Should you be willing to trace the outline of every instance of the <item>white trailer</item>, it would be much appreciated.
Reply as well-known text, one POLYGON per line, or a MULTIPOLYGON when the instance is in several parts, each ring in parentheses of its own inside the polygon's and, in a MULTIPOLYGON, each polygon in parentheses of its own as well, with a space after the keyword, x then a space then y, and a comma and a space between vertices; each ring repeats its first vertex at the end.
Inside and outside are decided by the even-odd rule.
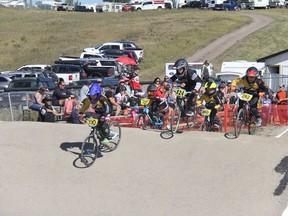
MULTIPOLYGON (((204 62, 196 62, 192 63, 187 63, 189 64, 189 68, 196 71, 198 76, 202 77, 201 70, 202 67, 204 62)), ((172 66, 174 66, 174 63, 166 63, 165 66, 165 75, 171 77, 176 73, 176 69, 172 66)), ((213 76, 213 65, 210 63, 208 67, 209 76, 213 76)))
POLYGON ((251 62, 239 60, 238 61, 224 62, 222 64, 220 73, 216 73, 216 78, 226 81, 231 80, 237 79, 236 78, 244 76, 246 74, 246 70, 250 67, 256 67, 259 71, 261 76, 263 74, 266 68, 265 63, 263 62, 251 62))

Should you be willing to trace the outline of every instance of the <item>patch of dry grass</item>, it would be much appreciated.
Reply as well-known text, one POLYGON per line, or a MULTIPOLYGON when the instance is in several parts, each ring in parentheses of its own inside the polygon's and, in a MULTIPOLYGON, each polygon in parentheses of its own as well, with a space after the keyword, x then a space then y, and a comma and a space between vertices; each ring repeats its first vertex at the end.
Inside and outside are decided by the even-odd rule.
MULTIPOLYGON (((162 76, 165 62, 172 62, 181 57, 188 57, 207 44, 221 36, 250 22, 250 19, 241 13, 197 10, 178 10, 150 11, 138 13, 76 13, 49 11, 12 9, 0 8, 0 71, 13 70, 25 64, 52 64, 61 55, 79 56, 83 48, 97 45, 110 40, 130 40, 135 42, 145 50, 144 61, 141 65, 141 80, 150 80, 157 76, 162 76)), ((213 61, 217 73, 223 61, 242 60, 252 61, 287 48, 288 42, 285 37, 288 33, 287 9, 278 9, 248 11, 244 13, 259 13, 273 17, 276 21, 271 25, 260 30, 239 41, 235 45, 213 61)))

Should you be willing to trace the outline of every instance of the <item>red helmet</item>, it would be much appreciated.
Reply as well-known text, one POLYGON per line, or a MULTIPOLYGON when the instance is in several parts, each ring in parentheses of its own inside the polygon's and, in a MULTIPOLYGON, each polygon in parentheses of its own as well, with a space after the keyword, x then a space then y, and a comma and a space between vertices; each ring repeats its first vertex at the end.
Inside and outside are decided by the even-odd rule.
POLYGON ((257 68, 253 67, 249 67, 246 72, 246 76, 249 77, 258 77, 259 76, 259 72, 257 68))

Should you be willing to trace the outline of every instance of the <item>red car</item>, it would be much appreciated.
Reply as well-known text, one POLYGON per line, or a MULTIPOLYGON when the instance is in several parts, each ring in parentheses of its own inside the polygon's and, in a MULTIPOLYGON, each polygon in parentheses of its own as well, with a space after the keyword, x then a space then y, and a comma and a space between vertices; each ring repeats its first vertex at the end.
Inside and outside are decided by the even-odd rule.
POLYGON ((130 4, 125 4, 127 5, 123 6, 122 11, 124 12, 131 11, 131 7, 132 8, 130 4))

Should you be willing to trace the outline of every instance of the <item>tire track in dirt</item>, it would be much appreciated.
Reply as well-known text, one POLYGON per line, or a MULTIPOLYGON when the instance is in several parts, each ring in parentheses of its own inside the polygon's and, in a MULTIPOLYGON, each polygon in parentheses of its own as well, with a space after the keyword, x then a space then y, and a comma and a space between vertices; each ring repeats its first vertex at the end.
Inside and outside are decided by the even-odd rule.
POLYGON ((223 36, 218 39, 202 49, 198 51, 193 55, 189 57, 187 57, 187 61, 190 62, 199 62, 207 60, 212 61, 221 54, 227 49, 231 47, 238 41, 244 38, 250 34, 270 24, 274 21, 271 17, 266 16, 257 14, 253 14, 241 13, 243 14, 252 18, 253 18, 253 22, 249 24, 244 26, 237 30, 223 36))

